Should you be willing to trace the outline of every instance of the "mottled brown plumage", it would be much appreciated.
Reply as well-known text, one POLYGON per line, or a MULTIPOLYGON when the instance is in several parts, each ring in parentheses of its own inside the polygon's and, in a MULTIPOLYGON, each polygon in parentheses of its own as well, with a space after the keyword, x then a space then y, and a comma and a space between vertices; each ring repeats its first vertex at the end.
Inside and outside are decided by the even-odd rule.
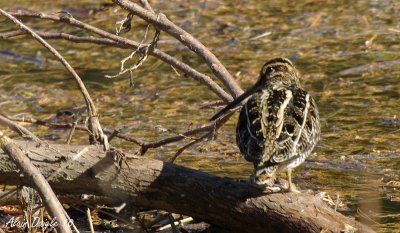
POLYGON ((253 181, 259 184, 265 184, 270 188, 274 187, 276 174, 287 170, 289 181, 289 189, 292 191, 297 191, 291 181, 291 173, 292 169, 303 163, 306 158, 312 151, 319 139, 320 135, 320 128, 318 110, 315 101, 306 91, 301 88, 295 68, 289 60, 284 58, 276 58, 267 62, 262 68, 259 79, 256 84, 242 95, 230 103, 222 110, 213 117, 214 120, 250 96, 242 108, 237 125, 236 134, 236 142, 242 154, 247 161, 254 163, 255 171, 252 177, 253 181))

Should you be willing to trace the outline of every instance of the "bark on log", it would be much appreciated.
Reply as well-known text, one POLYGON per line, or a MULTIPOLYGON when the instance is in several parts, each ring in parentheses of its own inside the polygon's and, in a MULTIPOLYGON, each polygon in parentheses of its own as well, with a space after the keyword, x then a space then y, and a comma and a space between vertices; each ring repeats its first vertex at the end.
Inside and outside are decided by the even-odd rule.
MULTIPOLYGON (((239 232, 349 232, 352 226, 359 232, 373 232, 373 230, 351 218, 346 217, 330 208, 318 197, 308 194, 281 193, 264 195, 260 188, 252 184, 236 182, 232 180, 215 176, 202 172, 153 159, 128 155, 125 162, 120 169, 115 165, 114 158, 118 153, 110 153, 105 155, 100 146, 64 145, 41 145, 34 142, 20 141, 15 141, 19 147, 25 151, 44 176, 48 178, 50 184, 57 193, 68 194, 80 194, 84 193, 111 197, 140 206, 170 211, 187 215, 239 232)), ((4 152, 0 151, 0 184, 29 185, 24 178, 19 175, 16 167, 4 152)))
MULTIPOLYGON (((122 201, 103 196, 99 196, 84 194, 71 194, 65 195, 60 193, 56 196, 61 203, 65 203, 79 205, 83 203, 94 206, 96 205, 115 206, 120 205, 122 201)), ((0 192, 0 206, 11 205, 17 205, 22 204, 16 188, 11 189, 3 191, 2 189, 0 192)))

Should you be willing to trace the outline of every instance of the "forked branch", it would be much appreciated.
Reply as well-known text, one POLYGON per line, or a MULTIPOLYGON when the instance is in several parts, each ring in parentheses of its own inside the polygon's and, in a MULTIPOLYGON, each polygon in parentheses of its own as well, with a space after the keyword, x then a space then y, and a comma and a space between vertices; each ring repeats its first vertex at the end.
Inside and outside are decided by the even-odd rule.
MULTIPOLYGON (((11 13, 12 15, 22 17, 30 17, 50 20, 67 24, 101 36, 104 38, 88 37, 79 37, 63 33, 58 35, 53 33, 45 32, 49 39, 64 39, 79 43, 92 43, 110 45, 121 48, 139 49, 139 52, 144 53, 144 49, 146 48, 146 44, 142 45, 139 43, 108 32, 101 29, 80 21, 70 16, 66 17, 62 17, 52 14, 41 13, 22 10, 18 10, 11 13)), ((153 47, 149 49, 148 54, 156 57, 157 58, 170 65, 177 70, 207 86, 211 90, 219 97, 226 102, 232 101, 234 99, 208 76, 201 73, 185 63, 182 62, 156 48, 153 47)), ((16 33, 9 33, 7 34, 3 32, 2 37, 11 37, 9 36, 16 33)))
POLYGON ((133 2, 126 0, 112 0, 117 4, 123 8, 136 15, 148 22, 151 23, 161 30, 166 32, 178 40, 186 46, 191 50, 200 56, 210 68, 214 74, 224 85, 228 90, 232 96, 236 97, 240 95, 243 91, 227 70, 225 67, 211 51, 193 36, 175 24, 171 21, 163 14, 159 13, 157 14, 152 11, 148 10, 133 2))

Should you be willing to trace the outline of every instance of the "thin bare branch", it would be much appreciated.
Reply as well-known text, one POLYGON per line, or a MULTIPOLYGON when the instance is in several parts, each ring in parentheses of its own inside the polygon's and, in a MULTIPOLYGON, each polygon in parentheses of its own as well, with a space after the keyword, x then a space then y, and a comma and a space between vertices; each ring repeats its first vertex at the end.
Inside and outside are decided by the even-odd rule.
POLYGON ((223 106, 225 105, 223 101, 219 100, 215 101, 213 101, 202 105, 198 108, 201 109, 214 109, 218 107, 223 106))
MULTIPOLYGON (((39 31, 35 30, 36 33, 44 39, 61 39, 69 41, 76 43, 89 43, 101 45, 112 46, 117 48, 128 49, 136 48, 129 45, 117 42, 109 39, 90 36, 89 37, 85 37, 77 36, 65 33, 53 32, 47 32, 39 31)), ((19 36, 28 34, 26 33, 28 32, 21 30, 15 30, 11 31, 0 33, 0 39, 8 39, 19 36)))
POLYGON ((13 130, 13 131, 18 133, 18 134, 24 138, 29 138, 32 140, 39 141, 37 142, 42 141, 38 138, 32 133, 24 127, 22 127, 17 124, 16 124, 6 116, 4 114, 0 113, 0 124, 1 124, 8 127, 13 130))
POLYGON ((148 52, 151 47, 155 47, 156 46, 159 39, 160 32, 157 30, 151 43, 146 45, 142 54, 138 61, 132 66, 128 68, 125 68, 125 63, 130 60, 133 59, 134 55, 141 49, 142 45, 146 38, 151 24, 149 24, 146 29, 145 34, 142 40, 139 45, 128 57, 124 58, 121 62, 121 66, 120 71, 118 74, 114 75, 106 75, 107 78, 113 78, 118 77, 128 72, 130 72, 132 79, 132 71, 140 67, 148 57, 148 52))
POLYGON ((16 18, 4 10, 0 9, 0 13, 12 21, 22 29, 28 32, 31 36, 37 40, 55 56, 65 67, 73 76, 76 82, 80 89, 85 100, 89 118, 89 129, 91 134, 90 138, 92 143, 96 141, 101 141, 107 151, 109 147, 107 137, 103 132, 100 123, 98 119, 96 108, 84 84, 79 76, 73 68, 64 58, 60 53, 41 37, 37 34, 31 29, 16 18))
POLYGON ((92 218, 90 211, 90 210, 88 207, 86 213, 87 214, 88 224, 89 222, 90 232, 93 233, 94 233, 94 229, 93 225, 92 218))
POLYGON ((123 20, 116 22, 115 26, 116 28, 116 35, 119 35, 126 32, 130 31, 131 27, 131 23, 133 16, 133 14, 129 13, 123 20))
POLYGON ((148 149, 152 148, 156 148, 164 145, 182 140, 188 137, 189 136, 194 135, 198 133, 212 130, 214 127, 214 123, 210 123, 206 125, 195 129, 194 130, 190 130, 181 134, 169 137, 156 141, 143 144, 141 150, 141 155, 144 155, 147 151, 148 149))
MULTIPOLYGON (((70 129, 73 127, 73 123, 53 123, 28 117, 14 117, 2 115, 5 117, 11 120, 19 122, 24 122, 31 123, 37 125, 45 126, 50 128, 59 129, 70 129)), ((117 137, 136 144, 140 146, 144 143, 141 141, 128 135, 119 133, 115 135, 112 137, 117 137)), ((82 125, 76 125, 74 130, 85 131, 89 132, 89 130, 86 126, 82 125)), ((108 134, 111 135, 115 134, 115 130, 111 130, 104 127, 103 131, 108 134)))
MULTIPOLYGON (((181 133, 177 132, 171 132, 177 134, 173 136, 162 139, 157 141, 145 143, 131 136, 124 134, 122 134, 115 130, 103 129, 105 133, 110 134, 109 138, 117 137, 127 141, 132 142, 141 147, 140 153, 143 155, 151 148, 156 148, 167 144, 172 143, 186 139, 196 142, 187 147, 189 147, 199 142, 203 139, 214 134, 217 129, 218 129, 233 115, 234 111, 230 113, 216 121, 211 122, 201 127, 181 133), (198 138, 190 137, 203 132, 207 132, 198 138)), ((56 128, 69 129, 73 127, 73 123, 52 123, 28 117, 14 117, 2 115, 10 120, 21 122, 26 122, 51 128, 56 128)), ((88 131, 87 127, 82 125, 76 125, 74 130, 88 131)))
MULTIPOLYGON (((80 21, 72 17, 60 17, 56 15, 26 11, 22 10, 19 10, 11 13, 15 16, 29 17, 45 19, 65 23, 82 29, 91 32, 118 43, 120 48, 140 48, 140 52, 144 53, 145 45, 140 46, 139 43, 113 34, 80 21)), ((234 99, 227 93, 216 83, 209 77, 197 71, 188 65, 161 51, 153 47, 154 48, 149 49, 148 54, 154 56, 182 72, 187 76, 191 77, 210 88, 219 97, 226 102, 230 102, 234 99)), ((62 38, 76 42, 104 44, 109 45, 115 45, 106 39, 102 40, 98 38, 91 40, 92 37, 83 37, 81 41, 79 37, 73 36, 67 36, 63 33, 64 37, 62 38)), ((56 37, 51 39, 57 39, 56 37)))
MULTIPOLYGON (((173 132, 178 135, 169 137, 153 142, 145 143, 128 135, 124 134, 118 133, 114 130, 107 129, 103 129, 105 133, 109 134, 111 139, 111 135, 115 135, 112 137, 117 137, 127 141, 135 143, 137 145, 141 146, 141 154, 144 155, 148 149, 152 148, 156 148, 167 144, 172 143, 186 139, 189 139, 193 141, 198 142, 205 137, 193 138, 189 136, 195 135, 202 132, 207 132, 208 135, 216 130, 216 126, 220 127, 223 123, 216 124, 215 122, 211 122, 206 125, 183 133, 173 132)), ((52 123, 28 117, 13 117, 3 115, 8 119, 15 121, 22 122, 26 122, 51 128, 56 128, 69 129, 73 127, 73 123, 52 123)), ((83 125, 76 125, 75 128, 77 130, 84 131, 88 131, 87 127, 83 125)), ((221 119, 225 121, 231 116, 227 116, 221 119)))
POLYGON ((208 137, 211 133, 211 131, 204 134, 199 138, 192 141, 188 143, 179 149, 170 160, 171 163, 174 163, 178 156, 184 152, 184 150, 188 149, 189 148, 197 143, 198 143, 203 140, 203 139, 208 137))
POLYGON ((152 12, 153 13, 155 13, 153 9, 150 4, 149 4, 147 0, 140 0, 141 5, 146 9, 152 12))
MULTIPOLYGON (((219 119, 216 120, 209 123, 204 126, 191 130, 181 133, 177 135, 165 138, 154 142, 146 143, 143 144, 140 151, 141 155, 144 155, 147 151, 148 149, 152 148, 156 148, 164 145, 182 140, 189 137, 189 136, 197 134, 203 132, 207 132, 207 136, 210 136, 210 132, 213 135, 228 119, 232 116, 236 109, 231 111, 230 112, 219 119)), ((196 143, 202 140, 199 140, 195 139, 196 143)), ((199 139, 203 138, 204 135, 199 138, 199 139)))
POLYGON ((243 91, 224 66, 210 50, 199 41, 190 34, 169 20, 165 15, 160 13, 158 14, 146 9, 135 3, 127 0, 113 0, 113 2, 117 4, 123 8, 136 15, 148 22, 151 23, 161 30, 166 32, 177 39, 191 50, 200 56, 206 63, 211 69, 214 74, 225 86, 228 90, 234 97, 237 97, 244 92, 243 91))
POLYGON ((27 32, 23 30, 14 30, 12 31, 4 32, 0 33, 0 39, 6 39, 18 36, 27 34, 27 32))

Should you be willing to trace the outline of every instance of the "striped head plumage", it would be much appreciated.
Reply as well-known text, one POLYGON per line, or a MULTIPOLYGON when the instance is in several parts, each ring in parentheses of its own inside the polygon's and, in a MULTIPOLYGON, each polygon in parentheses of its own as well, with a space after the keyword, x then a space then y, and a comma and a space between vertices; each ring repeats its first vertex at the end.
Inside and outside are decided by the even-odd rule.
POLYGON ((290 60, 285 58, 276 58, 271 60, 264 64, 263 68, 261 70, 259 77, 258 84, 265 88, 274 84, 290 86, 288 85, 296 85, 300 86, 299 80, 298 78, 298 74, 294 66, 290 60))
POLYGON ((231 109, 244 102, 244 105, 241 110, 236 130, 236 141, 241 153, 247 161, 254 163, 255 171, 252 177, 254 182, 261 184, 267 184, 271 187, 274 186, 276 174, 284 171, 288 171, 289 186, 289 190, 296 191, 291 181, 291 170, 301 164, 312 151, 319 139, 320 135, 320 128, 318 110, 315 102, 308 92, 301 88, 297 72, 291 61, 285 58, 276 58, 265 63, 261 71, 257 82, 248 90, 225 107, 211 119, 215 119, 223 115, 231 109))

